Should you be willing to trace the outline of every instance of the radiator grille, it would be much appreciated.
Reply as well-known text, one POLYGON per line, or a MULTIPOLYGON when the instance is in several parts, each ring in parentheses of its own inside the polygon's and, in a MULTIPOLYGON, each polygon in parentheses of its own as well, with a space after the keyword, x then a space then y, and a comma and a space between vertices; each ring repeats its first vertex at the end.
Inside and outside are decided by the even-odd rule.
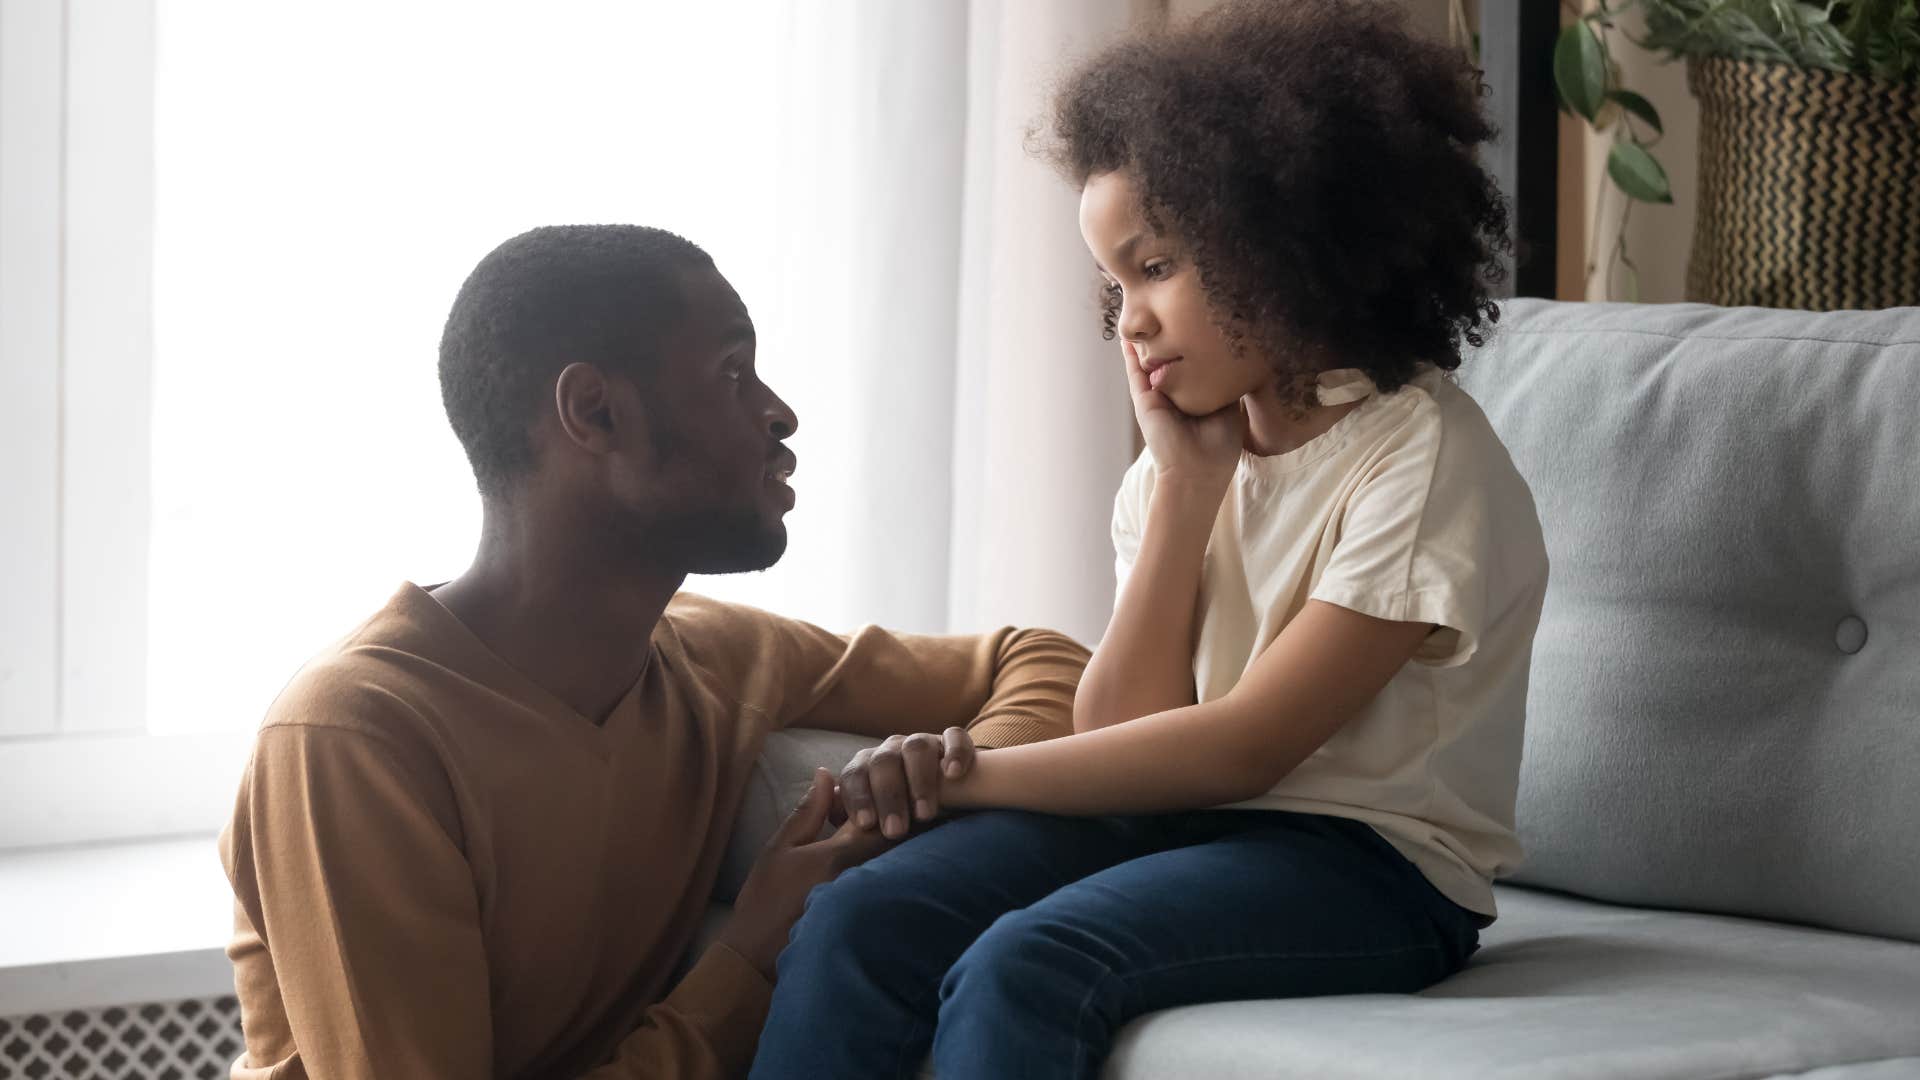
POLYGON ((0 1080, 213 1080, 225 1076, 242 1049, 239 1006, 234 996, 216 997, 0 1018, 0 1080))

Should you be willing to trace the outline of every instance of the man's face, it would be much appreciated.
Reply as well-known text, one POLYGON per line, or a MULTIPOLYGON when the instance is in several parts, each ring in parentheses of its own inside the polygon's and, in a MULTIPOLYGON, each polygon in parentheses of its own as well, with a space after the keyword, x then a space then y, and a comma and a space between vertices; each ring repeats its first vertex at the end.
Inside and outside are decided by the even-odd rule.
POLYGON ((654 370, 638 384, 625 383, 646 419, 643 431, 629 436, 645 444, 623 447, 625 458, 641 465, 621 472, 616 482, 625 517, 636 541, 698 573, 725 573, 765 569, 778 561, 788 541, 783 516, 794 507, 795 495, 787 480, 795 468, 795 456, 784 444, 798 426, 792 410, 755 374, 755 330, 743 303, 719 271, 706 267, 683 275, 684 313, 677 328, 658 346, 654 370))
POLYGON ((1118 305, 1117 333, 1133 343, 1152 386, 1167 396, 1180 411, 1195 416, 1213 413, 1276 379, 1276 373, 1257 357, 1236 353, 1214 322, 1199 273, 1178 239, 1155 232, 1142 212, 1135 184, 1125 172, 1093 175, 1081 191, 1080 224, 1083 237, 1103 277, 1108 303, 1118 305))

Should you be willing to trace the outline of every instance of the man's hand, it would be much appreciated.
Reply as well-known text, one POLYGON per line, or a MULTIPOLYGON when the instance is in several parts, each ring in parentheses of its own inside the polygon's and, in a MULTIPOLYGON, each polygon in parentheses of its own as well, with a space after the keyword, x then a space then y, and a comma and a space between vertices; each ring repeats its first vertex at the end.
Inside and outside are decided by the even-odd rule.
POLYGON ((907 736, 893 735, 876 747, 859 752, 843 770, 840 779, 840 802, 849 821, 867 831, 878 825, 885 838, 896 840, 906 837, 912 822, 929 822, 940 814, 942 777, 958 780, 972 768, 977 750, 969 733, 962 727, 950 727, 939 737, 926 732, 907 736))
POLYGON ((833 793, 833 778, 826 769, 817 769, 809 791, 757 859, 734 904, 733 914, 718 938, 773 979, 778 956, 803 909, 808 893, 816 886, 836 877, 842 870, 868 860, 890 846, 882 836, 847 823, 825 839, 817 839, 827 820, 833 793))

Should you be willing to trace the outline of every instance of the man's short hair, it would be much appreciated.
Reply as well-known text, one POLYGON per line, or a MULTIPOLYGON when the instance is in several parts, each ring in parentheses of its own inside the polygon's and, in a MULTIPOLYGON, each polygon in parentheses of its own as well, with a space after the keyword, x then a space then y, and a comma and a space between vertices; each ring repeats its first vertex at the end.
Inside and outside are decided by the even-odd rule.
POLYGON ((637 225, 567 225, 536 228, 504 242, 482 259, 466 280, 454 302, 441 339, 438 369, 444 405, 452 428, 465 449, 482 496, 500 497, 536 463, 529 432, 533 419, 550 398, 557 374, 570 363, 584 362, 639 378, 650 373, 660 339, 674 330, 685 308, 680 280, 683 271, 713 266, 709 255, 692 242, 665 230, 637 225))

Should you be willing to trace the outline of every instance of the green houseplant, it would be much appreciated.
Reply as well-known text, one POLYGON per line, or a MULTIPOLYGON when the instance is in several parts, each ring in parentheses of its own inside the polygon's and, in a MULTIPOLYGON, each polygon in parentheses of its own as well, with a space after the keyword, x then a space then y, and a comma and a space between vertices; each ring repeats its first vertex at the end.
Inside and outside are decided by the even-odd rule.
MULTIPOLYGON (((1708 236, 1696 230, 1689 298, 1783 306, 1870 306, 1919 302, 1920 281, 1845 286, 1828 298, 1809 285, 1746 293, 1711 281, 1725 277, 1778 278, 1778 267, 1735 266, 1727 252, 1777 248, 1776 261, 1805 257, 1807 245, 1786 229, 1802 229, 1816 253, 1920 241, 1920 199, 1911 204, 1894 191, 1893 205, 1861 211, 1892 231, 1892 238, 1850 245, 1848 236, 1823 236, 1818 203, 1871 197, 1874 188, 1912 186, 1911 162, 1920 158, 1920 0, 1600 0, 1586 12, 1567 0, 1575 21, 1557 39, 1553 67, 1560 105, 1612 137, 1606 171, 1613 184, 1632 202, 1671 203, 1671 184, 1654 151, 1663 130, 1653 103, 1622 85, 1612 51, 1615 37, 1689 67, 1689 83, 1703 109, 1701 223, 1711 227, 1708 236), (1855 159, 1890 158, 1884 177, 1848 172, 1839 188, 1827 183, 1838 162, 1846 173, 1855 159), (1766 207, 1738 196, 1756 180, 1791 189, 1766 207), (1775 232, 1764 238, 1735 236, 1743 216, 1775 232), (1635 8, 1644 19, 1644 36, 1633 37, 1621 22, 1635 8), (1844 123, 1842 142, 1822 126, 1844 123), (1786 173, 1796 168, 1814 179, 1798 180, 1786 173)), ((1816 267, 1808 271, 1862 279, 1885 278, 1884 267, 1816 267)), ((1633 273, 1619 237, 1613 255, 1633 273)))

